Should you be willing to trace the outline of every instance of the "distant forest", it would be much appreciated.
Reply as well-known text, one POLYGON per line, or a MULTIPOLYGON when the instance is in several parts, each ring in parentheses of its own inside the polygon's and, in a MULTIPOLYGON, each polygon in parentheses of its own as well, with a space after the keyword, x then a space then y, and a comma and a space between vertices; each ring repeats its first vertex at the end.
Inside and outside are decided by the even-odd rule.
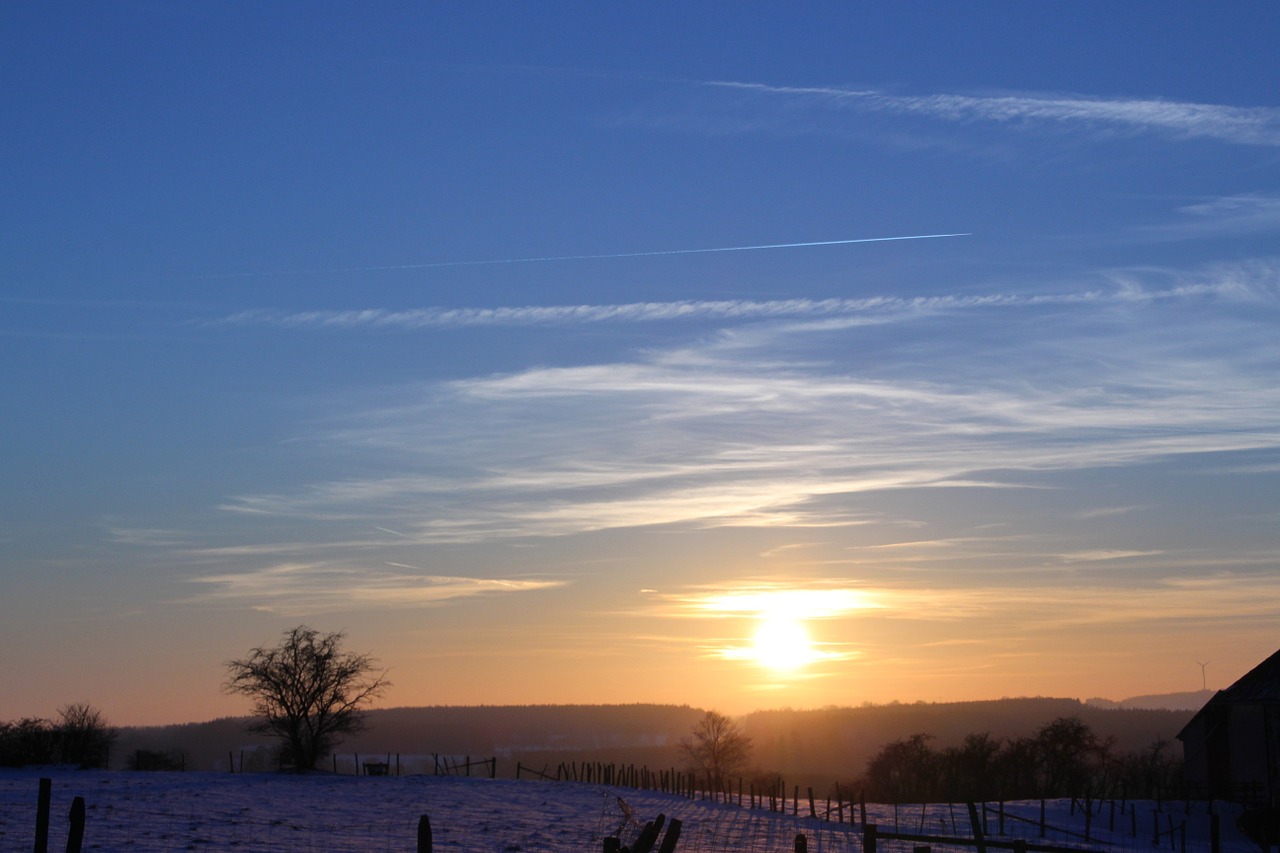
MULTIPOLYGON (((1154 756, 1164 765, 1182 755, 1176 736, 1194 711, 1102 708, 1070 699, 1020 698, 964 703, 916 703, 816 709, 757 711, 737 719, 754 744, 751 762, 758 775, 776 775, 822 791, 835 783, 867 785, 872 778, 870 763, 892 746, 915 746, 913 761, 955 758, 965 749, 989 752, 992 746, 1026 745, 1057 719, 1074 718, 1113 756, 1154 756), (973 742, 974 735, 986 740, 985 746, 973 742)), ((633 704, 629 705, 499 706, 400 708, 370 711, 367 730, 346 740, 338 749, 341 754, 497 757, 499 777, 515 776, 517 761, 527 768, 555 767, 562 762, 601 762, 661 768, 681 767, 684 761, 677 744, 688 736, 705 711, 688 706, 633 704)), ((128 767, 139 753, 165 756, 186 769, 225 770, 241 750, 270 750, 273 741, 245 731, 245 718, 226 718, 204 723, 120 730, 111 766, 128 767)), ((939 777, 945 768, 935 764, 925 775, 939 777)), ((906 785, 909 774, 899 773, 894 784, 906 785)), ((908 755, 899 748, 895 753, 905 761, 908 755)))

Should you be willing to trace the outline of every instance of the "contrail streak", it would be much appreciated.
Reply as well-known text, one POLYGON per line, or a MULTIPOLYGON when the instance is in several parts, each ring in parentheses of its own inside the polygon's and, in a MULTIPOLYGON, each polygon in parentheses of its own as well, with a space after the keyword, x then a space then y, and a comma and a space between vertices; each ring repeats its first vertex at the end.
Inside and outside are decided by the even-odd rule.
POLYGON ((224 278, 257 277, 276 275, 295 275, 408 270, 493 265, 539 263, 666 256, 768 250, 931 239, 972 236, 970 233, 933 234, 878 237, 740 246, 617 253, 549 256, 477 260, 463 260, 372 266, 269 272, 245 272, 201 275, 197 278, 224 278))

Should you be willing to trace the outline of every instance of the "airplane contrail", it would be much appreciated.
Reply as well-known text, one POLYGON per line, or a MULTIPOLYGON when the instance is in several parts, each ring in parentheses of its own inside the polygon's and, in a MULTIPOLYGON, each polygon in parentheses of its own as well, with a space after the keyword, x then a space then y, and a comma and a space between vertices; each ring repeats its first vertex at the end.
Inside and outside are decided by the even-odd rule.
POLYGON ((294 275, 389 271, 491 265, 538 263, 665 256, 830 246, 854 244, 934 239, 971 236, 971 232, 878 237, 706 248, 679 249, 635 252, 528 257, 502 259, 462 260, 371 266, 270 272, 245 272, 202 275, 198 278, 229 278, 280 275, 294 275))

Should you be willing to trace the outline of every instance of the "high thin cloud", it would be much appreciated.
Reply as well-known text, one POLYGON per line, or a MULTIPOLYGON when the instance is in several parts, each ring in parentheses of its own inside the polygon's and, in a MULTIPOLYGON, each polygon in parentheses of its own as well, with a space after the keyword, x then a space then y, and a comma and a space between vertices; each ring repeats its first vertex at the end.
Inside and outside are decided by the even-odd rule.
POLYGON ((1175 208, 1176 219, 1140 229, 1140 233, 1159 239, 1192 239, 1223 236, 1244 236, 1267 233, 1280 233, 1280 197, 1261 193, 1255 193, 1204 199, 1175 208))
MULTIPOLYGON (((858 298, 763 300, 685 300, 670 302, 544 306, 512 306, 488 308, 429 308, 398 310, 375 308, 353 310, 285 312, 261 309, 238 312, 215 321, 220 326, 269 326, 301 330, 418 329, 499 326, 522 326, 711 321, 742 321, 795 318, 844 318, 870 323, 882 323, 947 312, 999 308, 1070 306, 1085 303, 1126 303, 1183 298, 1196 295, 1230 298, 1239 295, 1234 283, 1225 277, 1213 281, 1187 282, 1164 288, 1113 288, 1041 294, 995 293, 972 295, 942 295, 911 297, 881 296, 858 298)), ((1274 290, 1275 283, 1265 269, 1253 276, 1264 289, 1274 290)))
POLYGON ((526 578, 508 579, 441 576, 424 573, 404 564, 387 564, 382 569, 335 562, 294 562, 276 564, 255 570, 200 576, 192 581, 208 588, 201 600, 231 600, 252 602, 255 609, 291 616, 309 615, 337 610, 396 607, 417 607, 477 596, 549 589, 562 586, 564 581, 526 578))
MULTIPOLYGON (((1271 320, 1280 306, 1276 265, 1260 262, 1183 273, 1140 269, 1115 274, 1112 288, 1045 296, 959 297, 893 303, 892 313, 921 323, 912 333, 865 324, 854 313, 787 316, 744 325, 670 349, 577 366, 543 367, 403 389, 393 405, 368 407, 316 441, 366 453, 396 475, 321 482, 276 494, 247 494, 228 500, 227 510, 386 524, 421 542, 472 542, 561 535, 659 524, 819 528, 863 525, 869 518, 852 496, 883 490, 1016 487, 1056 472, 1139 464, 1195 454, 1275 450, 1280 432, 1280 349, 1271 320)), ((1118 543, 1116 553, 1149 551, 1118 543)))
POLYGON ((1280 146, 1280 107, 1248 107, 1148 99, 1069 96, 1028 93, 980 96, 959 94, 896 95, 873 89, 779 86, 752 82, 709 81, 708 86, 812 103, 820 107, 921 116, 949 122, 1063 126, 1161 134, 1183 138, 1203 138, 1241 145, 1280 146))

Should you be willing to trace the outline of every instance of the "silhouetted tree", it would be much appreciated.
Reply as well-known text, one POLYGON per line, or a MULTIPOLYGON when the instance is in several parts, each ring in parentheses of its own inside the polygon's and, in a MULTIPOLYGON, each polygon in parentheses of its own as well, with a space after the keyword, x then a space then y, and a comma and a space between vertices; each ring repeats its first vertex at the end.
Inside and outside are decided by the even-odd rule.
POLYGON ((925 733, 918 733, 885 745, 878 754, 869 760, 866 776, 868 787, 867 795, 891 802, 926 801, 930 799, 936 782, 938 757, 927 743, 933 736, 925 733))
POLYGON ((995 770, 998 781, 999 794, 1005 798, 1030 798, 1040 796, 1043 792, 1039 782, 1039 754, 1036 741, 1028 736, 1007 740, 996 759, 995 770))
POLYGON ((88 703, 68 704, 59 710, 60 719, 55 728, 55 735, 59 757, 62 762, 75 764, 82 768, 106 768, 109 760, 110 749, 117 736, 117 731, 109 725, 101 711, 88 703))
POLYGON ((1035 738, 1039 754, 1045 796, 1077 796, 1085 794, 1093 783, 1097 781, 1111 748, 1110 742, 1100 739, 1086 723, 1074 716, 1056 718, 1041 728, 1035 738))
POLYGON ((938 758, 942 777, 946 786, 947 798, 952 801, 983 800, 993 799, 999 790, 996 769, 997 759, 1001 750, 1001 743, 989 733, 969 734, 961 746, 945 749, 938 758))
POLYGON ((286 631, 279 646, 253 648, 247 658, 227 662, 228 676, 224 690, 245 695, 253 699, 255 720, 250 729, 275 735, 283 741, 282 763, 291 764, 298 773, 309 770, 339 742, 341 736, 363 730, 363 708, 382 693, 390 683, 384 674, 374 676, 375 660, 369 655, 342 651, 345 635, 340 632, 323 635, 304 625, 286 631))
POLYGON ((752 748, 751 740, 731 718, 714 710, 709 710, 696 725, 691 736, 682 740, 679 745, 681 750, 706 777, 714 790, 723 790, 728 780, 747 766, 752 748))
POLYGON ((11 722, 0 722, 0 766, 15 767, 53 763, 55 759, 55 736, 53 728, 47 720, 36 718, 24 718, 11 722))

